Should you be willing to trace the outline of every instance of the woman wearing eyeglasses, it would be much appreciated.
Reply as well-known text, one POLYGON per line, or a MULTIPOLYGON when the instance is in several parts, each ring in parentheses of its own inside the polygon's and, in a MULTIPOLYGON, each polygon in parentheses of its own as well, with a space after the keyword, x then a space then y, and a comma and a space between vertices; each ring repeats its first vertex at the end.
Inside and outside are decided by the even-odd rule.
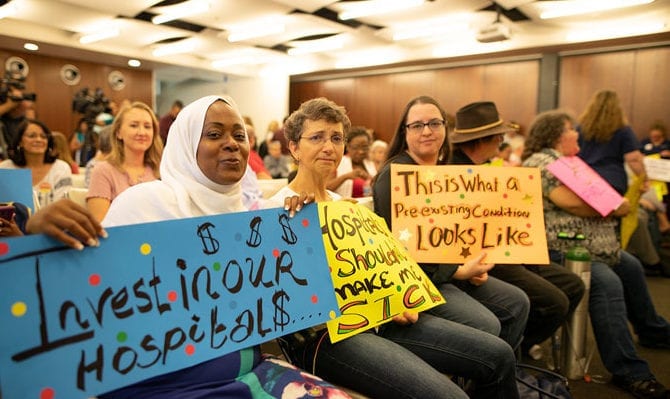
MULTIPOLYGON (((474 398, 518 398, 515 377, 515 358, 511 347, 494 335, 424 312, 419 315, 406 313, 374 330, 367 331, 333 344, 323 334, 305 347, 299 357, 307 363, 298 365, 331 382, 346 386, 373 398, 454 398, 466 395, 444 374, 464 376, 475 381, 475 387, 469 394, 474 398)), ((313 193, 316 201, 339 200, 340 196, 326 188, 327 177, 338 167, 344 151, 344 138, 349 128, 349 120, 343 109, 330 101, 322 98, 308 101, 289 117, 284 127, 291 153, 298 164, 296 177, 291 183, 270 199, 274 206, 289 205, 299 193, 313 193)), ((483 255, 464 267, 474 269, 491 267, 481 263, 483 255)))
POLYGON ((30 169, 32 176, 34 204, 35 209, 45 206, 67 196, 72 186, 72 175, 70 165, 53 155, 54 141, 51 130, 42 122, 34 119, 27 119, 18 126, 18 134, 10 147, 14 150, 10 159, 0 162, 0 168, 11 169, 30 169))
MULTIPOLYGON (((528 297, 519 289, 487 275, 493 264, 481 263, 486 254, 482 254, 462 265, 434 264, 420 264, 444 297, 447 303, 431 309, 421 314, 419 321, 426 319, 435 319, 444 321, 455 327, 446 333, 450 339, 450 356, 432 356, 424 342, 407 339, 407 334, 395 326, 390 326, 379 331, 383 336, 397 342, 417 354, 440 371, 451 373, 473 380, 476 388, 473 397, 502 398, 514 398, 519 396, 515 376, 515 358, 513 350, 519 344, 529 311, 528 297), (468 293, 460 287, 468 286, 468 293), (500 364, 494 365, 494 359, 500 364)), ((427 96, 421 96, 410 101, 405 108, 395 135, 389 147, 388 160, 377 176, 373 189, 375 213, 383 217, 391 229, 391 164, 428 165, 444 165, 448 162, 449 144, 447 138, 446 113, 436 100, 427 96)))
POLYGON ((336 192, 340 195, 346 198, 357 198, 370 196, 371 192, 370 188, 371 180, 377 172, 373 162, 368 159, 370 149, 371 139, 365 128, 361 126, 353 127, 346 137, 346 155, 343 156, 341 161, 333 178, 329 180, 327 188, 336 192))

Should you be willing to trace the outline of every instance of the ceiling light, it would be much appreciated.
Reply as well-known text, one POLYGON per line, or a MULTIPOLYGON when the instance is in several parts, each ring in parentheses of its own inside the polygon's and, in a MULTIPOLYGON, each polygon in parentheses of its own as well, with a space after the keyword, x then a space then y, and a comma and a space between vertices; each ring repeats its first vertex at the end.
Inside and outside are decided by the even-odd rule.
POLYGON ((285 31, 285 25, 282 23, 268 21, 265 21, 252 24, 242 26, 232 27, 227 39, 230 42, 235 42, 282 33, 285 31))
POLYGON ((632 24, 614 24, 590 26, 588 29, 580 30, 573 30, 566 35, 566 40, 573 42, 580 42, 592 40, 598 40, 640 35, 656 33, 661 31, 665 28, 665 24, 660 22, 654 22, 656 23, 632 24))
POLYGON ((164 56, 184 53, 193 51, 195 48, 195 44, 191 41, 187 39, 176 42, 163 45, 155 49, 152 53, 154 56, 159 57, 164 56))
POLYGON ((80 44, 88 44, 115 37, 119 36, 120 32, 119 28, 113 28, 109 29, 103 30, 97 32, 83 35, 79 39, 80 44))
POLYGON ((154 16, 152 19, 152 24, 160 24, 177 19, 183 18, 208 11, 210 6, 208 1, 204 0, 191 0, 173 6, 169 6, 169 11, 165 13, 154 16))
POLYGON ((419 6, 423 4, 426 0, 369 0, 365 1, 352 2, 343 6, 344 10, 337 15, 340 20, 345 20, 368 16, 389 13, 419 6))
POLYGON ((13 16, 14 15, 18 12, 19 6, 18 8, 18 3, 19 2, 15 1, 14 2, 10 2, 5 4, 5 5, 0 7, 0 19, 13 16))
POLYGON ((28 43, 30 42, 26 43, 25 42, 24 47, 23 45, 24 49, 31 51, 35 51, 39 50, 39 46, 38 45, 34 43, 28 43))
POLYGON ((129 59, 127 63, 130 67, 140 67, 141 65, 141 61, 136 59, 129 59))
POLYGON ((568 0, 562 0, 564 1, 537 2, 537 7, 541 8, 540 15, 540 19, 548 19, 590 13, 634 6, 638 5, 649 4, 655 0, 592 0, 588 1, 568 0))

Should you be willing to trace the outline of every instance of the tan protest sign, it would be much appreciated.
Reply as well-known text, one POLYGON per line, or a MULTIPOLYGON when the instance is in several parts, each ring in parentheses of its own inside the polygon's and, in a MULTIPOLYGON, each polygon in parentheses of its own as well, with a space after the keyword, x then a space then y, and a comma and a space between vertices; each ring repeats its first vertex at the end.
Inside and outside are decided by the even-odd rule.
POLYGON ((445 166, 425 166, 392 164, 391 169, 391 210, 393 235, 402 243, 417 262, 436 263, 461 263, 485 250, 488 254, 486 261, 501 264, 545 264, 549 263, 544 223, 540 172, 538 168, 449 165, 445 166))
POLYGON ((337 302, 342 315, 335 319, 327 322, 328 331, 332 342, 336 342, 384 323, 390 322, 393 316, 400 314, 407 310, 415 312, 426 310, 443 303, 444 299, 424 272, 393 237, 384 220, 365 207, 345 201, 318 203, 324 247, 330 268, 337 302))

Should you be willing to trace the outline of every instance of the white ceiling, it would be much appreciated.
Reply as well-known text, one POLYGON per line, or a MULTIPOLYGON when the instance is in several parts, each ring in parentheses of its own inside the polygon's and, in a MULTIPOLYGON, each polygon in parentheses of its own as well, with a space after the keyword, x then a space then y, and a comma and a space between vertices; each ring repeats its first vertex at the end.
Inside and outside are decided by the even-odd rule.
MULTIPOLYGON (((209 0, 210 8, 206 13, 182 18, 176 22, 191 24, 190 30, 172 24, 154 25, 148 19, 167 10, 180 0, 10 0, 0 0, 0 4, 17 8, 16 15, 0 20, 0 47, 20 51, 25 41, 37 43, 42 54, 94 61, 115 66, 125 66, 129 57, 142 60, 142 68, 155 69, 158 79, 176 81, 192 78, 218 79, 221 73, 243 76, 280 72, 291 75, 326 70, 385 64, 559 44, 568 41, 590 41, 631 35, 630 29, 656 26, 655 32, 670 32, 670 0, 657 0, 651 3, 612 11, 543 20, 539 19, 539 7, 555 1, 539 0, 443 0, 428 1, 417 8, 341 22, 335 16, 353 1, 313 0, 209 0), (261 19, 268 18, 270 24, 284 22, 287 29, 282 33, 232 44, 226 39, 233 26, 261 19), (297 46, 296 39, 313 35, 333 35, 345 42, 341 49, 316 54, 288 55, 286 49, 297 46), (457 15, 463 22, 463 30, 433 35, 427 38, 392 41, 392 32, 403 27, 412 26, 414 30, 426 29, 431 24, 458 26, 457 15), (501 22, 510 28, 511 36, 509 40, 493 43, 480 43, 473 39, 479 30, 493 23, 499 14, 501 22), (160 57, 151 54, 158 41, 183 38, 194 43, 195 49, 189 53, 160 57), (84 45, 78 42, 80 34, 112 22, 121 29, 118 37, 84 45), (605 24, 618 27, 601 36, 578 39, 566 39, 568 33, 588 32, 594 34, 605 24), (229 59, 243 55, 254 63, 214 68, 212 61, 229 59), (502 13, 496 14, 496 3, 502 13)), ((581 0, 585 5, 595 0, 581 0)))

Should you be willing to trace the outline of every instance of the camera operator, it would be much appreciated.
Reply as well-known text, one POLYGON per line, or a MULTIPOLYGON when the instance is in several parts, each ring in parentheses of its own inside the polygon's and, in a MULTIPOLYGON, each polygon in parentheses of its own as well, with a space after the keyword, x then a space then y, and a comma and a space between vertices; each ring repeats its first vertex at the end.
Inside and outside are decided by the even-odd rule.
POLYGON ((11 85, 7 85, 5 98, 0 99, 5 101, 0 103, 0 128, 2 135, 0 142, 0 159, 8 159, 14 149, 8 147, 10 143, 14 142, 14 138, 18 135, 18 129, 20 125, 26 118, 32 116, 28 114, 33 110, 34 100, 34 95, 25 96, 22 90, 11 85))

